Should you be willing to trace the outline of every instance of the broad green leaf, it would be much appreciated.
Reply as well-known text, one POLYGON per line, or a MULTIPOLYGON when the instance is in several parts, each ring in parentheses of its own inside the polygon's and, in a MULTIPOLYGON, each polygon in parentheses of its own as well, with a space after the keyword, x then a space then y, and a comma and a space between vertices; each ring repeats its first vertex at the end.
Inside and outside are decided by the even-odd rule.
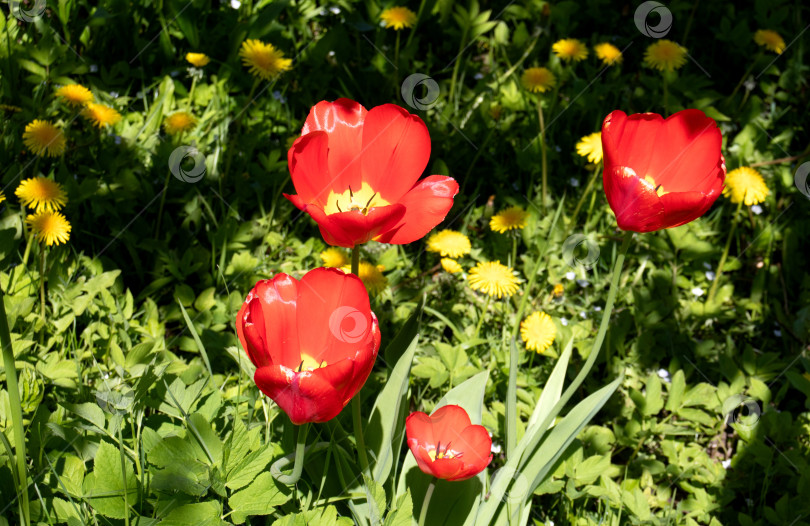
POLYGON ((573 338, 571 338, 566 345, 541 393, 541 395, 527 425, 527 433, 533 432, 532 428, 544 421, 560 398, 565 379, 567 368, 573 347, 573 338))
POLYGON ((372 469, 372 478, 383 485, 388 478, 394 464, 398 460, 403 440, 404 419, 407 408, 407 397, 409 378, 409 373, 417 346, 418 336, 414 333, 404 353, 396 352, 400 357, 390 374, 387 382, 375 401, 367 426, 364 432, 368 449, 372 452, 375 459, 372 469))
POLYGON ((205 501, 200 503, 182 505, 170 511, 160 522, 160 526, 218 526, 225 523, 220 519, 222 511, 220 504, 215 501, 205 501))
POLYGON ((384 526, 411 526, 414 518, 413 515, 413 505, 409 491, 397 498, 395 506, 385 519, 384 526))
POLYGON ((127 504, 132 504, 136 502, 138 493, 138 485, 132 464, 126 457, 123 463, 125 471, 122 471, 122 460, 118 449, 106 441, 101 441, 94 459, 94 471, 86 476, 84 483, 84 490, 87 501, 98 513, 110 518, 123 519, 127 513, 127 504))
POLYGON ((234 510, 235 522, 240 523, 245 521, 236 519, 251 515, 268 515, 274 512, 275 508, 285 503, 290 499, 290 495, 283 493, 269 472, 264 472, 257 477, 248 487, 232 494, 228 501, 230 508, 234 510))
POLYGON ((315 525, 322 526, 353 526, 353 521, 347 517, 338 517, 337 510, 334 506, 329 506, 325 508, 316 509, 301 513, 286 516, 273 522, 271 526, 311 526, 315 525))
POLYGON ((226 486, 233 490, 241 488, 253 481, 259 473, 263 471, 275 454, 275 449, 270 446, 266 446, 251 453, 239 462, 227 476, 226 486))
POLYGON ((658 414, 662 409, 664 404, 662 396, 661 382, 660 379, 656 373, 651 373, 646 382, 646 388, 644 408, 644 415, 650 416, 658 414))
POLYGON ((198 413, 194 413, 189 416, 188 421, 189 432, 197 439, 199 444, 202 448, 211 464, 219 464, 222 459, 222 449, 223 445, 221 440, 215 432, 204 416, 198 413))
POLYGON ((669 386, 669 390, 667 402, 665 408, 671 412, 675 412, 681 406, 685 389, 685 377, 683 371, 679 369, 672 376, 669 386))
POLYGON ((72 404, 70 403, 63 402, 59 404, 66 409, 93 424, 101 430, 105 429, 105 416, 103 411, 97 404, 93 403, 72 404))
POLYGON ((211 486, 210 475, 210 469, 202 463, 196 460, 185 459, 181 462, 177 461, 170 464, 164 469, 158 469, 152 470, 151 488, 173 494, 178 491, 197 497, 203 497, 211 486))

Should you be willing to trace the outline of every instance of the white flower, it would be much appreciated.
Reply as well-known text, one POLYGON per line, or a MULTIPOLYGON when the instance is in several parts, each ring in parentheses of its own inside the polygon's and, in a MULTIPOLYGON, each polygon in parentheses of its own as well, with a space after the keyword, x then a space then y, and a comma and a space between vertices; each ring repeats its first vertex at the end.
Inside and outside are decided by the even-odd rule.
POLYGON ((580 186, 579 180, 573 177, 572 176, 569 180, 569 184, 575 188, 580 186))
POLYGON ((575 272, 571 271, 566 273, 565 276, 568 280, 574 280, 576 276, 575 272))
POLYGON ((777 329, 773 331, 775 336, 777 337, 781 337, 782 335, 782 331, 778 329, 777 329))
POLYGON ((98 66, 95 64, 91 64, 89 67, 89 71, 93 73, 97 72, 98 70, 98 66))
POLYGON ((287 98, 283 96, 280 91, 276 90, 272 92, 272 94, 273 98, 277 100, 283 104, 287 102, 287 98))
POLYGON ((565 318, 560 318, 560 322, 563 326, 567 326, 568 324, 568 320, 565 318))
POLYGON ((585 311, 581 311, 583 312, 580 312, 580 317, 584 318, 583 319, 587 318, 587 313, 585 311))
POLYGON ((660 369, 656 372, 660 378, 666 382, 670 382, 670 373, 665 369, 660 369))
POLYGON ((502 449, 502 446, 498 444, 494 443, 492 443, 491 448, 491 453, 496 455, 501 453, 502 449))
POLYGON ((727 459, 722 461, 721 460, 721 464, 725 470, 729 468, 731 463, 731 459, 727 459))
POLYGON ((603 309, 599 306, 595 306, 593 309, 594 311, 599 312, 603 309))
POLYGON ((335 6, 331 6, 329 9, 329 10, 332 14, 336 15, 340 14, 341 10, 339 7, 335 6))
POLYGON ((707 280, 710 281, 714 281, 714 280, 716 276, 715 272, 711 271, 706 271, 705 274, 707 280))
POLYGON ((580 287, 584 288, 589 286, 590 284, 587 280, 583 279, 577 279, 576 282, 580 287))
POLYGON ((234 9, 239 9, 241 5, 241 1, 237 0, 231 0, 230 2, 230 6, 234 9))
POLYGON ((693 287, 695 288, 691 289, 691 293, 695 296, 698 297, 702 296, 704 294, 704 290, 702 288, 698 287, 693 287))
POLYGON ((759 215, 764 211, 760 205, 752 205, 751 208, 751 210, 754 214, 759 215))
POLYGON ((703 266, 708 270, 710 270, 712 269, 711 264, 707 262, 703 262, 703 266))
POLYGON ((484 77, 484 75, 483 74, 479 72, 474 75, 474 79, 479 80, 483 79, 484 77))

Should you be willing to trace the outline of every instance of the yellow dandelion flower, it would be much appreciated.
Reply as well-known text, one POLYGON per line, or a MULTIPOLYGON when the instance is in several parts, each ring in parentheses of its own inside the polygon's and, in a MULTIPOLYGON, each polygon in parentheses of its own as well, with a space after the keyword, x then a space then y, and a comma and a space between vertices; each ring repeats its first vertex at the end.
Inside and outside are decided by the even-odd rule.
POLYGON ((443 269, 447 272, 452 274, 460 272, 464 269, 462 267, 455 259, 447 258, 442 258, 440 262, 443 269))
POLYGON ((595 45, 594 50, 598 58, 602 61, 604 65, 609 66, 621 63, 623 58, 620 50, 612 44, 605 42, 595 45))
POLYGON ((552 344, 556 335, 556 327, 551 317, 544 312, 536 311, 521 322, 520 327, 521 337, 526 344, 526 348, 541 354, 547 350, 552 344))
POLYGON ((776 32, 772 30, 767 30, 760 29, 755 32, 754 39, 757 44, 765 47, 765 48, 778 54, 782 54, 786 47, 784 39, 776 32))
POLYGON ((197 122, 196 118, 190 113, 183 111, 178 111, 166 117, 163 124, 165 132, 171 135, 175 135, 179 133, 191 130, 196 126, 197 122))
POLYGON ((95 126, 99 128, 103 128, 107 126, 112 125, 120 121, 121 117, 120 113, 112 107, 97 103, 88 103, 82 113, 83 116, 90 121, 95 126))
POLYGON ((185 59, 191 64, 196 67, 201 68, 205 66, 210 62, 210 58, 206 54, 202 53, 194 53, 190 52, 186 54, 185 59))
POLYGON ((71 230, 71 226, 67 219, 59 212, 43 210, 27 216, 26 222, 30 227, 32 232, 38 240, 43 241, 49 246, 65 243, 69 240, 71 230))
POLYGON ((521 82, 525 89, 531 92, 537 92, 541 93, 545 92, 554 86, 556 82, 556 79, 553 73, 548 69, 544 67, 533 67, 524 71, 521 78, 521 82))
POLYGON ((60 155, 64 152, 66 144, 66 139, 62 131, 48 121, 39 120, 37 119, 26 125, 23 135, 23 141, 27 148, 33 153, 40 156, 46 154, 53 157, 60 155))
POLYGON ((430 236, 427 242, 427 251, 439 253, 443 257, 458 258, 471 252, 471 244, 469 238, 465 235, 459 232, 451 230, 443 230, 430 236))
POLYGON ((603 155, 601 136, 601 132, 596 132, 583 137, 582 137, 576 145, 577 154, 583 157, 587 157, 588 162, 596 164, 602 161, 603 155))
POLYGON ((514 294, 518 291, 518 279, 514 274, 512 269, 496 261, 490 262, 478 263, 475 267, 471 269, 468 276, 468 280, 472 289, 500 299, 504 296, 508 297, 514 294))
MULTIPOLYGON (((358 269, 358 276, 364 284, 370 294, 374 295, 378 294, 384 290, 388 284, 388 280, 382 273, 385 267, 381 265, 374 265, 368 262, 360 261, 358 269)), ((347 273, 351 272, 350 266, 348 265, 341 268, 347 273)))
POLYGON ((561 298, 564 294, 564 286, 560 283, 556 284, 555 284, 552 292, 552 296, 555 298, 561 298))
POLYGON ((15 194, 26 207, 33 208, 35 212, 48 211, 58 211, 66 204, 67 200, 66 194, 62 186, 58 183, 50 179, 40 176, 23 180, 15 190, 15 194))
POLYGON ((383 22, 385 27, 391 28, 395 30, 400 30, 404 28, 412 28, 416 23, 417 19, 416 14, 406 7, 392 7, 385 10, 381 13, 380 17, 383 22))
POLYGON ((499 233, 504 233, 509 230, 525 228, 529 215, 529 213, 519 206, 513 206, 499 212, 492 217, 489 224, 492 230, 499 233))
POLYGON ((728 173, 725 179, 725 185, 723 189, 723 195, 730 198, 733 203, 742 203, 747 206, 755 205, 763 202, 770 192, 762 176, 757 170, 747 167, 740 167, 728 173))
POLYGON ((666 39, 660 39, 648 47, 645 52, 644 60, 644 64, 649 67, 662 71, 673 71, 682 67, 686 62, 687 49, 676 43, 666 39))
POLYGON ((239 54, 242 60, 244 66, 249 68, 251 74, 265 80, 269 80, 292 68, 292 60, 285 58, 283 53, 272 45, 255 39, 247 39, 242 45, 239 54))
POLYGON ((573 61, 576 62, 580 61, 586 58, 588 54, 588 50, 584 43, 576 39, 562 39, 552 44, 552 51, 561 59, 567 62, 573 61))
POLYGON ((91 91, 87 88, 78 84, 70 84, 58 88, 55 93, 57 97, 61 98, 66 103, 71 106, 82 106, 94 100, 94 97, 91 91))
POLYGON ((350 264, 350 260, 343 250, 336 247, 331 247, 320 253, 320 257, 326 267, 334 268, 338 268, 346 266, 350 264))

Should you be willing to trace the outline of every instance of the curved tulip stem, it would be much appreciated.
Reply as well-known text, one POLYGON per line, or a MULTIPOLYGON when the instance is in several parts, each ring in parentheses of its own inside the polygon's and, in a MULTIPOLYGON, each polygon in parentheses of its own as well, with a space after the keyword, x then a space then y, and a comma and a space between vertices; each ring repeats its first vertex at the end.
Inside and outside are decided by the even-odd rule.
POLYGON ((20 516, 22 524, 26 525, 30 524, 29 502, 27 488, 26 446, 17 374, 3 298, 5 293, 0 288, 0 347, 2 347, 3 363, 5 371, 6 381, 13 428, 18 475, 18 483, 17 490, 19 498, 20 516))
POLYGON ((437 480, 435 477, 432 477, 429 485, 426 492, 421 509, 418 526, 424 526, 427 515, 427 511, 434 491, 437 480))
POLYGON ((721 276, 722 276, 723 269, 729 253, 730 247, 739 219, 740 211, 743 203, 742 199, 736 208, 727 240, 713 281, 706 301, 707 305, 713 302, 721 276))
POLYGON ((271 475, 278 481, 286 485, 293 485, 301 478, 306 447, 306 438, 310 423, 305 423, 298 427, 296 445, 296 449, 294 455, 294 463, 292 472, 288 475, 283 474, 281 470, 289 463, 289 456, 281 458, 271 466, 271 475))

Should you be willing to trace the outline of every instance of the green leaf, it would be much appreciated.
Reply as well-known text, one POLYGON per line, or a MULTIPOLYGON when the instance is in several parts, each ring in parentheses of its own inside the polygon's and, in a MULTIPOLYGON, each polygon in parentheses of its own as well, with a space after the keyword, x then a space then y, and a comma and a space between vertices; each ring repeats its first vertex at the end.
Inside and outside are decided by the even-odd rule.
POLYGON ((199 503, 183 505, 173 509, 159 522, 160 526, 218 526, 225 523, 220 518, 222 511, 220 504, 215 501, 207 501, 199 503))
POLYGON ((655 415, 660 412, 664 404, 662 397, 661 381, 656 373, 651 373, 648 378, 646 384, 646 390, 644 408, 644 415, 650 416, 655 415))
POLYGON ((222 449, 223 445, 221 440, 215 432, 204 416, 198 413, 189 415, 188 422, 189 429, 205 452, 206 456, 212 465, 221 463, 222 458, 222 449))
POLYGON ((118 449, 106 441, 101 441, 95 456, 93 472, 87 475, 84 482, 85 495, 89 504, 99 513, 109 518, 123 519, 127 513, 127 502, 130 506, 136 502, 138 493, 138 485, 132 464, 128 459, 124 457, 122 472, 122 458, 118 449), (123 499, 125 494, 127 500, 123 499))
POLYGON ((273 522, 271 526, 311 526, 315 525, 322 526, 353 526, 353 521, 347 517, 338 517, 336 508, 331 505, 325 508, 316 509, 301 513, 286 516, 273 522))
POLYGON ((275 452, 273 447, 267 446, 252 453, 243 459, 228 475, 225 485, 230 489, 235 490, 243 487, 253 481, 260 472, 262 472, 273 457, 275 452))
POLYGON ((414 519, 413 512, 413 506, 410 493, 409 491, 397 498, 394 509, 388 514, 384 522, 384 526, 411 526, 414 519))
MULTIPOLYGON (((407 408, 407 397, 409 378, 409 374, 417 346, 418 338, 414 328, 414 333, 410 340, 404 353, 395 352, 401 355, 388 378, 385 386, 376 399, 364 434, 367 446, 372 453, 375 459, 372 469, 372 478, 383 485, 388 478, 394 464, 398 459, 402 441, 404 425, 404 419, 407 408)), ((403 343, 398 337, 391 345, 403 343)))
POLYGON ((382 518, 387 508, 386 501, 386 494, 382 485, 369 478, 364 475, 364 486, 367 498, 367 506, 369 514, 369 520, 372 525, 378 524, 382 522, 382 518))
POLYGON ((685 377, 683 371, 679 369, 672 377, 669 386, 669 390, 667 402, 665 407, 667 411, 674 412, 681 406, 686 385, 685 382, 685 377))
POLYGON ((71 404, 72 403, 61 402, 60 404, 66 409, 93 424, 101 430, 105 429, 105 416, 103 411, 97 404, 93 403, 71 404))
POLYGON ((570 338, 556 364, 544 388, 527 425, 527 433, 532 432, 532 427, 542 423, 560 399, 565 378, 567 368, 573 347, 573 338, 570 338))
POLYGON ((228 500, 229 506, 234 510, 235 522, 240 523, 245 521, 236 520, 241 516, 256 515, 268 515, 274 512, 275 508, 285 503, 290 499, 290 495, 283 493, 269 472, 264 472, 257 477, 248 487, 233 494, 228 500))

